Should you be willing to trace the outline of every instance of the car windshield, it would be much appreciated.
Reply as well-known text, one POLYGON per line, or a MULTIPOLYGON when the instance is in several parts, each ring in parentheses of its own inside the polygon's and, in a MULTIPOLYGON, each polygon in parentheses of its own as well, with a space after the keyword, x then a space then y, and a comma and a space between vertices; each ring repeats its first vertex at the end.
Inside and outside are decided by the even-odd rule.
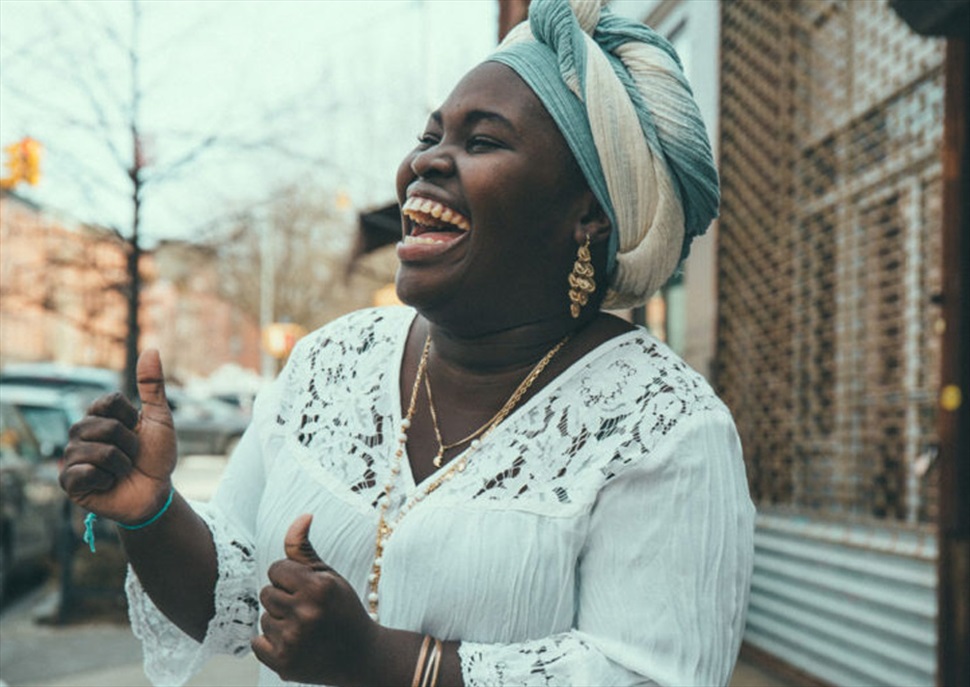
POLYGON ((63 448, 68 442, 69 420, 64 410, 57 408, 40 406, 20 405, 19 409, 21 414, 30 427, 38 441, 42 444, 49 444, 54 447, 63 448))
POLYGON ((8 455, 18 456, 35 461, 40 458, 40 452, 35 439, 30 430, 24 423, 21 415, 11 406, 4 404, 0 404, 0 458, 6 459, 8 455))

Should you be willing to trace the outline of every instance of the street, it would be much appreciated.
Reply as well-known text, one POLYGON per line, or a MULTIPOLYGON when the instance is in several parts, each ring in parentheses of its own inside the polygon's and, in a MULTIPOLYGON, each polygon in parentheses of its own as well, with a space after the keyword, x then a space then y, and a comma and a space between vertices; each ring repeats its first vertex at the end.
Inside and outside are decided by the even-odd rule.
MULTIPOLYGON (((9 687, 146 687, 150 685, 142 669, 141 647, 122 615, 59 626, 38 622, 38 618, 52 613, 57 600, 55 586, 50 582, 29 592, 14 602, 0 614, 0 681, 9 687)), ((258 669, 254 656, 238 659, 226 656, 215 658, 187 684, 197 687, 210 686, 240 687, 256 685, 258 669)))

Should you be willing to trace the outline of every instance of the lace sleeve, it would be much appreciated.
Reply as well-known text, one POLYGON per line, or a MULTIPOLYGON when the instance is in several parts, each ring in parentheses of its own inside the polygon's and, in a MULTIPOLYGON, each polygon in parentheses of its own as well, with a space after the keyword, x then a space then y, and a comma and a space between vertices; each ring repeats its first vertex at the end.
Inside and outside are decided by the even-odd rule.
POLYGON ((143 645, 145 673, 153 685, 182 685, 214 655, 227 653, 240 656, 248 652, 258 619, 258 598, 256 594, 255 567, 252 544, 241 539, 230 527, 226 518, 216 509, 206 504, 192 503, 193 507, 211 530, 217 553, 218 575, 215 591, 215 613, 208 627, 204 642, 200 644, 182 631, 161 613, 144 590, 133 570, 129 568, 126 585, 132 629, 143 645))
POLYGON ((458 648, 466 687, 501 684, 542 685, 727 684, 734 667, 742 633, 753 558, 753 506, 750 499, 736 431, 727 410, 713 408, 688 418, 644 459, 636 460, 642 438, 636 431, 614 456, 613 466, 623 466, 603 487, 592 511, 586 543, 578 565, 577 606, 573 630, 542 638, 506 645, 463 642, 458 648))
POLYGON ((612 662, 602 653, 593 648, 579 631, 571 631, 536 640, 508 645, 485 644, 462 642, 459 651, 465 687, 493 687, 497 685, 534 685, 538 686, 569 685, 608 685, 657 684, 644 679, 612 662))

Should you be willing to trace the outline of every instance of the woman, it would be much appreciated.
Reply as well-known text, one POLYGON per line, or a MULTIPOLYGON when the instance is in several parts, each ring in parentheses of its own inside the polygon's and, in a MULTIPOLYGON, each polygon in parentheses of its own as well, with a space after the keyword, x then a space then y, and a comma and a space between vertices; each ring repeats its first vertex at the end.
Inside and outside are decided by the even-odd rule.
POLYGON ((643 301, 664 282, 716 211, 716 178, 702 125, 672 49, 649 29, 614 17, 596 4, 535 1, 528 26, 518 27, 493 57, 469 73, 439 109, 398 171, 397 189, 404 216, 397 289, 408 308, 362 310, 301 340, 277 382, 258 399, 253 419, 211 503, 190 505, 170 487, 176 445, 157 353, 143 354, 138 370, 142 415, 119 396, 103 399, 74 430, 61 483, 79 505, 117 522, 132 566, 128 587, 133 628, 145 643, 147 672, 155 683, 182 683, 213 653, 253 651, 262 663, 261 684, 292 682, 334 684, 714 684, 728 681, 738 649, 750 577, 753 515, 737 438, 729 413, 702 379, 647 333, 599 310, 643 301))

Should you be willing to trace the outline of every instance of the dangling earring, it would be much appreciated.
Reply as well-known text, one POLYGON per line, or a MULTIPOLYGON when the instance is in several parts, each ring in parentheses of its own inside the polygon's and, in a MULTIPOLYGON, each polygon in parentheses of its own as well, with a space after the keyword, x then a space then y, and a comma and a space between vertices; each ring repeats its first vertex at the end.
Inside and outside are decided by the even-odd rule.
POLYGON ((595 291, 596 287, 594 278, 595 272, 591 262, 591 256, 589 251, 590 239, 587 234, 584 245, 580 246, 577 253, 577 259, 568 278, 570 287, 569 293, 571 317, 575 319, 579 318, 582 307, 586 305, 591 294, 595 291))

